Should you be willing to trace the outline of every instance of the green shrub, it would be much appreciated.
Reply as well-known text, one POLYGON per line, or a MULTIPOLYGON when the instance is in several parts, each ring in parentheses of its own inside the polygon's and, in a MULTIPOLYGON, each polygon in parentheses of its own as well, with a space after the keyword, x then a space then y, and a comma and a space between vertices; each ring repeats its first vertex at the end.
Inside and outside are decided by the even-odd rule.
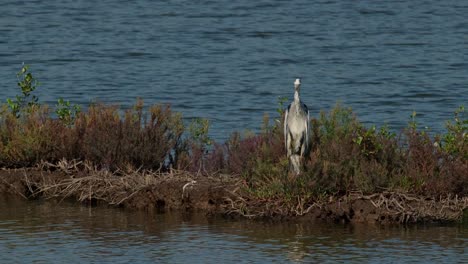
POLYGON ((59 98, 57 102, 56 108, 55 112, 60 120, 62 120, 65 124, 69 126, 73 124, 77 116, 81 111, 81 107, 78 105, 71 105, 70 101, 66 101, 62 98, 59 98))
POLYGON ((447 133, 442 136, 443 142, 439 142, 442 146, 443 150, 448 153, 455 156, 462 155, 466 159, 468 159, 468 117, 466 112, 464 106, 460 106, 454 113, 454 122, 448 121, 446 125, 447 133))
POLYGON ((24 112, 29 113, 32 109, 38 105, 38 98, 34 95, 31 94, 36 88, 39 84, 35 77, 29 71, 29 66, 23 64, 22 68, 17 74, 18 82, 17 84, 21 91, 21 94, 15 96, 15 99, 7 99, 7 104, 10 109, 12 114, 17 117, 20 117, 21 113, 24 112))

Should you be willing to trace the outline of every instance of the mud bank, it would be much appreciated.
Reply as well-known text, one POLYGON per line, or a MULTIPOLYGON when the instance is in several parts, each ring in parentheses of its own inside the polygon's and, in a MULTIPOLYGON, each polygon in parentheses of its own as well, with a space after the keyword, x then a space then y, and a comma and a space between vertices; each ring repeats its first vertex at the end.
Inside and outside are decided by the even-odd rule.
POLYGON ((0 193, 17 195, 27 199, 36 199, 40 197, 48 199, 72 199, 87 205, 106 205, 131 209, 163 212, 167 210, 202 211, 208 214, 221 214, 227 217, 243 217, 255 219, 280 220, 348 222, 383 223, 453 222, 462 221, 464 211, 468 209, 468 197, 451 197, 437 198, 419 197, 408 193, 385 192, 368 195, 353 193, 338 197, 331 196, 319 201, 303 201, 299 200, 292 205, 277 201, 256 199, 248 195, 241 180, 227 175, 219 175, 211 177, 193 175, 182 172, 165 173, 139 172, 114 174, 107 171, 83 171, 45 170, 33 168, 31 169, 20 169, 0 170, 0 193))

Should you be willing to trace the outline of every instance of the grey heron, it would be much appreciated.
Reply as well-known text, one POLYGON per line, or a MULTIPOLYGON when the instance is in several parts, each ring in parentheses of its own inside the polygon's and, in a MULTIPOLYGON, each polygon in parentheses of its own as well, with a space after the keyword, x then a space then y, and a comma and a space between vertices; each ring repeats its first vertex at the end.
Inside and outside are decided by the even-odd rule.
POLYGON ((302 165, 302 161, 309 152, 310 150, 310 134, 309 111, 306 105, 300 100, 299 93, 301 84, 300 79, 296 79, 294 83, 295 92, 294 95, 294 99, 285 111, 284 124, 284 129, 285 145, 289 161, 290 167, 296 174, 300 174, 302 165))

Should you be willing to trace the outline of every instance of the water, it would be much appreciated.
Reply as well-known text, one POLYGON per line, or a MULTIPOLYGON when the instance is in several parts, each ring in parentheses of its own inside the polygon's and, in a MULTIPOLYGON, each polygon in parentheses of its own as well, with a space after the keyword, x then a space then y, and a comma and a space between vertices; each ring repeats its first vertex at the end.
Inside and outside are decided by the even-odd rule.
MULTIPOLYGON (((381 125, 387 122, 396 132, 405 126, 412 111, 416 111, 421 125, 439 132, 457 107, 468 102, 468 18, 468 2, 463 0, 441 1, 343 1, 335 0, 313 1, 304 0, 292 1, 182 1, 116 1, 104 0, 24 1, 2 0, 0 16, 0 102, 17 94, 15 74, 24 62, 31 65, 32 71, 42 84, 37 92, 42 102, 54 105, 59 95, 83 106, 94 100, 118 104, 128 109, 138 96, 144 98, 147 104, 169 103, 187 118, 204 117, 212 121, 211 136, 224 140, 234 130, 258 129, 264 113, 275 116, 277 97, 292 97, 294 78, 303 77, 302 98, 316 117, 320 109, 329 109, 338 101, 353 108, 364 123, 381 125)), ((356 226, 233 222, 220 219, 208 219, 201 215, 182 216, 177 214, 153 215, 101 208, 89 208, 36 201, 28 203, 0 198, 0 244, 1 262, 75 263, 80 262, 112 263, 129 262, 203 263, 240 262, 332 262, 336 260, 355 262, 443 262, 450 263, 467 261, 467 226, 438 226, 402 228, 382 228, 371 226, 356 226)))
POLYGON ((286 96, 292 99, 294 77, 303 77, 302 97, 315 117, 320 109, 329 110, 338 100, 354 109, 362 121, 368 124, 389 124, 392 129, 398 131, 405 126, 413 110, 418 113, 421 126, 428 126, 434 131, 441 131, 457 106, 468 103, 468 51, 467 47, 468 23, 468 2, 464 0, 440 1, 435 0, 419 1, 342 1, 336 0, 314 1, 303 0, 291 1, 207 1, 87 1, 83 0, 45 1, 23 1, 3 0, 1 4, 0 21, 0 101, 17 94, 15 74, 24 62, 31 65, 33 72, 42 83, 38 93, 41 101, 54 105, 58 96, 62 96, 76 103, 86 105, 93 100, 119 104, 125 108, 130 107, 138 96, 144 98, 148 104, 169 103, 187 118, 204 117, 213 121, 211 135, 218 139, 224 139, 234 130, 259 129, 263 113, 275 116, 278 96, 286 96))
POLYGON ((468 226, 436 226, 386 227, 359 225, 351 226, 332 224, 290 223, 277 224, 241 221, 230 221, 220 218, 208 218, 200 214, 184 215, 177 213, 155 214, 128 211, 101 207, 89 208, 65 202, 27 201, 0 196, 0 252, 3 263, 139 263, 143 262, 152 263, 317 263, 337 262, 358 263, 460 263, 468 261, 468 226))

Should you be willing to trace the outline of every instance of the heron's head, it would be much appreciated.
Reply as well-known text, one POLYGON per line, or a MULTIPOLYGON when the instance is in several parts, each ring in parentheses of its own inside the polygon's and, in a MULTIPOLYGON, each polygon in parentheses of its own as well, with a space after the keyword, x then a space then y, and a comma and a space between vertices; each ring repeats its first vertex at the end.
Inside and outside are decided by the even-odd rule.
POLYGON ((299 78, 297 78, 294 83, 295 90, 298 91, 299 91, 301 83, 299 78))

